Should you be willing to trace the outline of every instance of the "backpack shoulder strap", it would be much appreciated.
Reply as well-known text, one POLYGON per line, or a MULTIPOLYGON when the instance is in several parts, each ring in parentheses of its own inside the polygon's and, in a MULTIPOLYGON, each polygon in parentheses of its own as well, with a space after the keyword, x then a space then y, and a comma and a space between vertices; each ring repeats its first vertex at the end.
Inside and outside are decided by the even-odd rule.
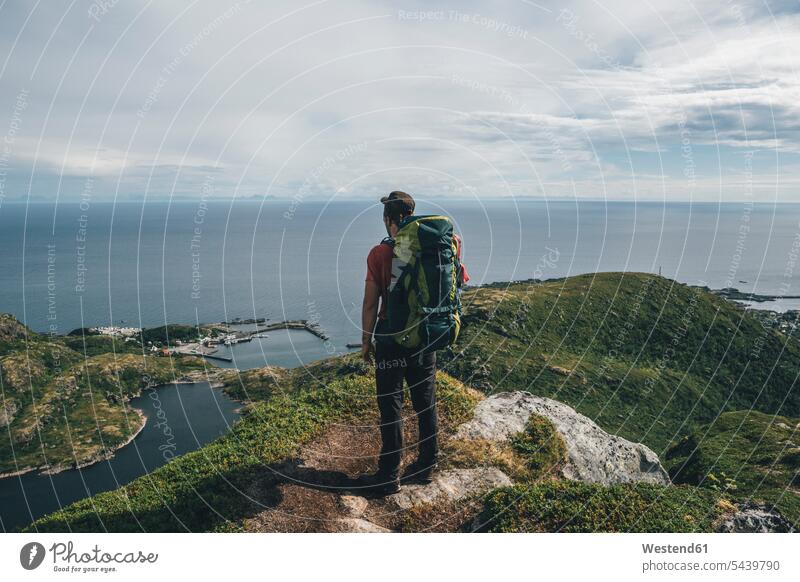
POLYGON ((386 244, 392 247, 396 246, 395 245, 395 240, 392 238, 387 236, 381 240, 380 244, 386 244))

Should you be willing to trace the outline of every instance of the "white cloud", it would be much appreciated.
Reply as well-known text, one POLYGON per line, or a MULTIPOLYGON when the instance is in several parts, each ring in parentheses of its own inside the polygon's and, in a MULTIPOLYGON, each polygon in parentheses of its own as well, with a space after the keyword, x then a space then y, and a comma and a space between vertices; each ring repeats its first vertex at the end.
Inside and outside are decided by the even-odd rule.
POLYGON ((97 22, 87 15, 89 2, 78 3, 67 15, 39 8, 23 29, 29 6, 10 3, 0 11, 0 42, 9 61, 0 76, 6 112, 21 87, 32 92, 10 160, 12 173, 25 177, 36 160, 37 184, 57 184, 59 176, 93 175, 103 180, 98 195, 120 192, 154 197, 199 192, 205 175, 213 170, 219 195, 293 194, 313 177, 310 196, 372 196, 388 189, 493 196, 516 195, 703 198, 729 197, 740 190, 728 168, 741 168, 742 149, 765 151, 783 162, 754 164, 756 196, 778 183, 782 199, 800 200, 795 173, 800 145, 800 80, 796 69, 800 32, 796 6, 727 1, 677 2, 655 7, 628 1, 552 3, 541 9, 524 2, 462 4, 458 11, 409 1, 401 18, 396 3, 359 1, 299 5, 292 2, 167 4, 117 3, 97 22), (689 140, 697 178, 689 187, 685 177, 684 141, 689 140), (430 19, 408 18, 416 10, 434 10, 430 19), (722 187, 703 175, 729 178, 731 188, 722 187), (337 159, 337 154, 356 143, 365 147, 337 159))

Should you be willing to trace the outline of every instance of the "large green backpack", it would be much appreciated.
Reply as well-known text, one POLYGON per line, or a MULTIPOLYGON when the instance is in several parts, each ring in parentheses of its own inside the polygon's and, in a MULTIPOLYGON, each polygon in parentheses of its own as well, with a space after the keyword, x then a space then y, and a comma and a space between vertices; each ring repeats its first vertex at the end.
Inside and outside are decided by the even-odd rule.
POLYGON ((383 339, 425 353, 442 349, 454 343, 459 335, 461 308, 459 293, 461 270, 457 241, 454 236, 452 222, 448 217, 435 215, 412 216, 401 221, 393 243, 392 278, 388 295, 387 318, 379 336, 383 339))

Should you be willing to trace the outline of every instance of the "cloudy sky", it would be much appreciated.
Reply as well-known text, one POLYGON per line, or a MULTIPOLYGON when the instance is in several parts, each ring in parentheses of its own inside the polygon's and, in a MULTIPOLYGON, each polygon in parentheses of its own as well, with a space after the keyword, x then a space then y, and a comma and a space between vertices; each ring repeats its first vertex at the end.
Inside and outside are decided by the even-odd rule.
POLYGON ((370 197, 398 188, 428 196, 590 198, 631 200, 800 201, 800 1, 717 0, 533 2, 527 1, 434 3, 335 0, 250 2, 18 1, 0 2, 0 134, 0 202, 21 199, 153 199, 214 197, 343 198, 370 197))

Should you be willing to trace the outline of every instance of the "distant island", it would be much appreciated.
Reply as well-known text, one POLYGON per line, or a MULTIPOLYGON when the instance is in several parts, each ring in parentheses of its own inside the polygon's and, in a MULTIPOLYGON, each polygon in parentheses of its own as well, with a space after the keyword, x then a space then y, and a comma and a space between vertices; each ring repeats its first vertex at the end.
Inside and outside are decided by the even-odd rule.
POLYGON ((706 287, 700 287, 724 298, 737 301, 764 302, 776 301, 784 299, 800 299, 800 295, 777 295, 759 294, 740 291, 739 289, 730 287, 721 289, 713 290, 706 287))

